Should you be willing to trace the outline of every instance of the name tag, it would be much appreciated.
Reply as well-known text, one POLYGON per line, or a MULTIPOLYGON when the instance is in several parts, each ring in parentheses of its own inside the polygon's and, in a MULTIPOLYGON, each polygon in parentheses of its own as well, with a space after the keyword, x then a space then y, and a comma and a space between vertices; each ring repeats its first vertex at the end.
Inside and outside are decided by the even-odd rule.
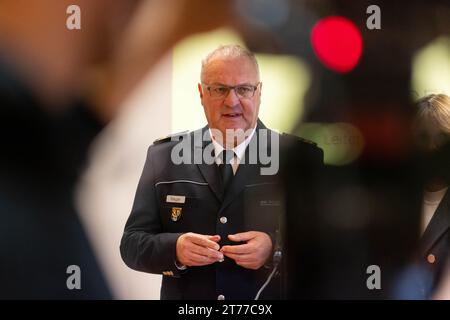
POLYGON ((166 200, 166 202, 175 203, 185 203, 186 199, 186 197, 184 196, 171 195, 167 195, 166 200))
POLYGON ((260 206, 277 207, 281 206, 281 201, 277 200, 261 200, 260 202, 260 206))

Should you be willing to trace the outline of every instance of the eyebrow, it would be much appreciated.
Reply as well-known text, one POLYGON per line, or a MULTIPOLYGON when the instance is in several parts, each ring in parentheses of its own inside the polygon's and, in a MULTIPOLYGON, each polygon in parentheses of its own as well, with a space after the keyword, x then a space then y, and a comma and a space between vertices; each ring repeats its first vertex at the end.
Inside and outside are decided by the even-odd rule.
MULTIPOLYGON (((209 84, 209 86, 220 86, 229 87, 229 85, 224 84, 216 82, 214 83, 209 84)), ((241 86, 253 86, 251 87, 256 86, 250 83, 240 83, 242 84, 238 84, 232 87, 241 86)))

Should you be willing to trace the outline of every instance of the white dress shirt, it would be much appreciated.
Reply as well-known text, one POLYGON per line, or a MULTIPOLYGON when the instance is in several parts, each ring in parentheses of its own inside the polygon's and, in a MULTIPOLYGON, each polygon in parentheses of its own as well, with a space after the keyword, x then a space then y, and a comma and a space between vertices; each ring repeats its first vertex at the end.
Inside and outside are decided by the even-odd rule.
MULTIPOLYGON (((233 173, 235 175, 240 162, 245 155, 245 151, 252 138, 255 133, 256 129, 256 126, 254 127, 250 135, 246 137, 246 139, 238 145, 231 149, 235 154, 235 158, 231 159, 230 164, 232 165, 233 173)), ((214 139, 210 129, 209 130, 211 137, 212 142, 214 146, 215 154, 215 161, 218 166, 222 163, 222 159, 219 156, 224 149, 224 147, 214 139)))
POLYGON ((424 193, 423 205, 422 210, 422 217, 421 228, 422 234, 426 229, 433 216, 445 194, 448 188, 448 187, 434 192, 430 192, 426 191, 424 193))

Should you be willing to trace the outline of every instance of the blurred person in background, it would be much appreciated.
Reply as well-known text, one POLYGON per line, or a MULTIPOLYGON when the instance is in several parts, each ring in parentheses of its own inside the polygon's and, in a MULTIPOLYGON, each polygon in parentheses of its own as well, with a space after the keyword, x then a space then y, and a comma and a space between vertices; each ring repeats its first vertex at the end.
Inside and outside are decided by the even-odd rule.
MULTIPOLYGON (((325 124, 344 123, 356 129, 363 145, 354 158, 343 164, 329 163, 322 172, 298 173, 296 169, 301 157, 294 150, 288 158, 284 179, 287 196, 286 238, 285 242, 288 271, 289 297, 304 299, 368 299, 419 298, 424 295, 417 291, 409 290, 419 275, 413 271, 411 257, 417 252, 422 201, 422 190, 410 126, 415 115, 411 100, 411 78, 414 54, 422 47, 440 35, 448 34, 448 4, 438 0, 428 2, 410 1, 407 8, 391 1, 377 1, 381 11, 381 29, 368 29, 366 11, 373 3, 368 0, 353 2, 336 0, 332 1, 288 1, 288 18, 276 25, 270 24, 269 16, 258 15, 260 24, 266 21, 267 36, 262 41, 255 37, 248 46, 253 50, 266 52, 281 51, 294 54, 306 59, 311 69, 312 82, 305 99, 304 118, 298 121, 298 133, 305 122, 325 124), (313 39, 311 33, 319 21, 334 16, 350 20, 357 28, 363 44, 361 58, 353 69, 346 72, 338 72, 321 61, 321 54, 304 44, 313 39), (370 266, 379 268, 379 287, 370 286, 371 275, 370 266), (309 180, 306 189, 296 182, 309 180), (413 37, 410 30, 415 30, 413 37)), ((345 48, 357 48, 356 43, 343 33, 335 33, 333 28, 324 38, 345 48)), ((334 135, 340 139, 354 135, 351 131, 328 134, 318 129, 308 137, 319 143, 334 135)), ((353 140, 347 147, 358 149, 353 140)), ((334 59, 340 55, 330 54, 334 59)), ((325 151, 326 157, 333 154, 325 151)))
POLYGON ((73 196, 75 186, 84 166, 89 145, 93 139, 116 114, 123 101, 145 74, 174 43, 188 34, 217 27, 228 20, 228 4, 223 1, 211 3, 204 1, 156 1, 122 0, 112 2, 104 0, 62 0, 6 0, 0 2, 0 130, 2 150, 0 163, 0 299, 91 298, 111 298, 111 293, 96 260, 76 212, 73 196), (81 30, 70 30, 66 27, 67 9, 71 5, 78 5, 81 11, 81 30), (73 264, 81 269, 80 290, 69 290, 71 270, 73 264), (217 14, 213 16, 197 13, 206 5, 217 14))
POLYGON ((450 159, 449 155, 450 129, 450 98, 444 94, 431 94, 420 99, 417 103, 417 112, 415 122, 415 132, 416 142, 424 157, 422 161, 423 169, 425 174, 421 225, 420 258, 431 277, 429 283, 425 283, 423 289, 429 299, 439 284, 446 269, 447 261, 450 257, 450 194, 448 190, 450 179, 450 159))

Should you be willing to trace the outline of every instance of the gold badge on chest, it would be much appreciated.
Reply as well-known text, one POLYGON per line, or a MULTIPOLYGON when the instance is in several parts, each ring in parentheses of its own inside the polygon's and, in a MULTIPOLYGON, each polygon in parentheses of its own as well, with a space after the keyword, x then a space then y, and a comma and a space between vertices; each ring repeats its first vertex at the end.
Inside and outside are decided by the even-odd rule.
POLYGON ((182 208, 180 207, 172 207, 171 212, 171 217, 172 221, 176 222, 177 221, 180 219, 182 212, 182 208))

